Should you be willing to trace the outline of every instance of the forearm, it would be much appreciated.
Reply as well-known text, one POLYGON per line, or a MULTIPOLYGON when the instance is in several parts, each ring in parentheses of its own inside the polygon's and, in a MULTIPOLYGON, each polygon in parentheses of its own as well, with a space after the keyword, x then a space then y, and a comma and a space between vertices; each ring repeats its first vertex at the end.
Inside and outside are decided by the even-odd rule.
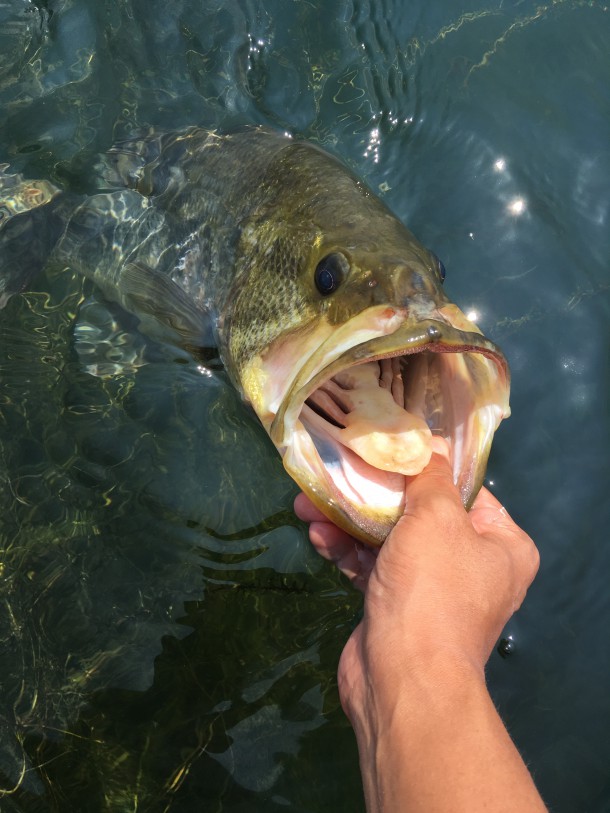
POLYGON ((323 555, 334 561, 366 593, 363 619, 350 637, 341 655, 338 677, 341 700, 356 732, 368 813, 545 813, 546 809, 523 762, 498 715, 486 689, 483 668, 506 622, 520 605, 538 569, 539 555, 532 541, 487 489, 482 489, 469 513, 465 512, 446 454, 438 453, 422 473, 406 481, 405 512, 372 561, 346 533, 328 524, 312 506, 300 515, 312 523, 309 536, 323 555))
POLYGON ((368 708, 351 715, 358 741, 365 794, 369 813, 492 813, 544 813, 546 809, 523 762, 498 715, 481 676, 464 670, 457 672, 441 664, 439 670, 426 670, 401 675, 399 686, 390 693, 370 685, 368 693, 368 708))

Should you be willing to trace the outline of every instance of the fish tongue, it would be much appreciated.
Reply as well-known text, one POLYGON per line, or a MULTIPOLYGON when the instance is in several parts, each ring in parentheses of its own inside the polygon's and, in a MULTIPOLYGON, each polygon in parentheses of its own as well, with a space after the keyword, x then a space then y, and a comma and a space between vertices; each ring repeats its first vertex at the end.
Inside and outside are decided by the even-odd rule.
POLYGON ((376 468, 406 475, 418 474, 428 463, 431 455, 432 435, 425 421, 420 417, 408 412, 395 401, 402 398, 402 385, 398 361, 385 359, 380 362, 371 362, 353 367, 338 374, 315 394, 314 401, 339 425, 329 427, 330 434, 368 463, 376 468))

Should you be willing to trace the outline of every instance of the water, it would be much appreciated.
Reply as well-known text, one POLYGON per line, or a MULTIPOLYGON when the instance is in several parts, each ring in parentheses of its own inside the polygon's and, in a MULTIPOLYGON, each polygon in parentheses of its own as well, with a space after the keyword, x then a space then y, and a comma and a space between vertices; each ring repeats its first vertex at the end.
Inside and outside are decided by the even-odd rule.
MULTIPOLYGON (((76 189, 87 188, 86 167, 97 152, 145 127, 269 125, 314 139, 346 160, 445 262, 448 292, 505 351, 513 371, 512 416, 497 434, 487 479, 540 547, 543 566, 524 606, 505 631, 514 644, 508 658, 494 652, 488 670, 494 697, 553 812, 610 812, 610 645, 608 452, 610 436, 608 337, 610 306, 608 199, 610 172, 610 11, 598 2, 435 3, 177 0, 173 3, 137 0, 10 0, 0 6, 0 159, 14 170, 76 189)), ((126 317, 100 310, 96 292, 70 273, 38 277, 27 294, 13 298, 0 316, 0 686, 1 811, 363 811, 356 749, 338 703, 334 675, 339 653, 360 612, 360 599, 334 570, 316 557, 290 510, 294 490, 268 440, 217 369, 208 374, 182 353, 136 335, 126 317), (91 358, 81 313, 95 314, 107 340, 91 358), (90 375, 96 365, 113 376, 90 375)))

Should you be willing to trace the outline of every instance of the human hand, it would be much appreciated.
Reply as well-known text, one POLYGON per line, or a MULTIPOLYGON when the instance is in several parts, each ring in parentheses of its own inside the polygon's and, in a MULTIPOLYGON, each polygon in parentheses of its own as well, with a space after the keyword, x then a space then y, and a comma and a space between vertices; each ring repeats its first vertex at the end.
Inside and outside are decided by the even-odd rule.
POLYGON ((344 650, 339 669, 340 687, 348 715, 356 684, 381 663, 386 675, 393 661, 398 672, 411 667, 421 659, 432 661, 438 656, 482 670, 507 620, 520 605, 538 567, 538 552, 528 535, 517 526, 494 496, 483 487, 469 513, 464 510, 447 459, 437 452, 422 474, 407 479, 405 513, 380 549, 370 549, 331 523, 301 494, 294 503, 298 517, 310 523, 310 539, 320 554, 334 562, 365 594, 364 618, 344 650))
POLYGON ((295 501, 295 512, 310 525, 310 539, 321 554, 336 563, 365 594, 363 619, 348 640, 339 662, 338 681, 341 701, 356 733, 368 813, 395 813, 407 809, 415 813, 446 813, 467 810, 471 813, 544 813, 545 807, 526 768, 499 717, 485 686, 484 666, 504 624, 521 603, 540 562, 535 545, 488 490, 482 489, 469 513, 465 511, 453 481, 446 448, 440 448, 422 474, 407 479, 404 514, 379 550, 369 549, 329 522, 302 494, 295 501))

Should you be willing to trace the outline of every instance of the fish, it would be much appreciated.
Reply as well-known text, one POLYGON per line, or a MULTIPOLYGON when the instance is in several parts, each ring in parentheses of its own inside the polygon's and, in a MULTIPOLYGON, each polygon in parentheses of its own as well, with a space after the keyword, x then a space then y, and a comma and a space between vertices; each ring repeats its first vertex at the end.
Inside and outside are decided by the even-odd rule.
POLYGON ((509 415, 510 372, 503 353, 444 293, 445 266, 340 159, 310 142, 258 126, 225 134, 193 126, 180 131, 147 131, 113 146, 87 171, 87 189, 75 191, 10 175, 4 166, 0 189, 0 308, 44 267, 69 268, 94 281, 104 296, 137 316, 142 331, 177 343, 194 354, 214 346, 230 380, 253 410, 282 457, 285 470, 326 517, 360 541, 378 548, 404 512, 405 479, 421 472, 430 459, 436 436, 448 442, 453 476, 465 507, 470 508, 483 482, 493 436, 501 421, 509 415))

